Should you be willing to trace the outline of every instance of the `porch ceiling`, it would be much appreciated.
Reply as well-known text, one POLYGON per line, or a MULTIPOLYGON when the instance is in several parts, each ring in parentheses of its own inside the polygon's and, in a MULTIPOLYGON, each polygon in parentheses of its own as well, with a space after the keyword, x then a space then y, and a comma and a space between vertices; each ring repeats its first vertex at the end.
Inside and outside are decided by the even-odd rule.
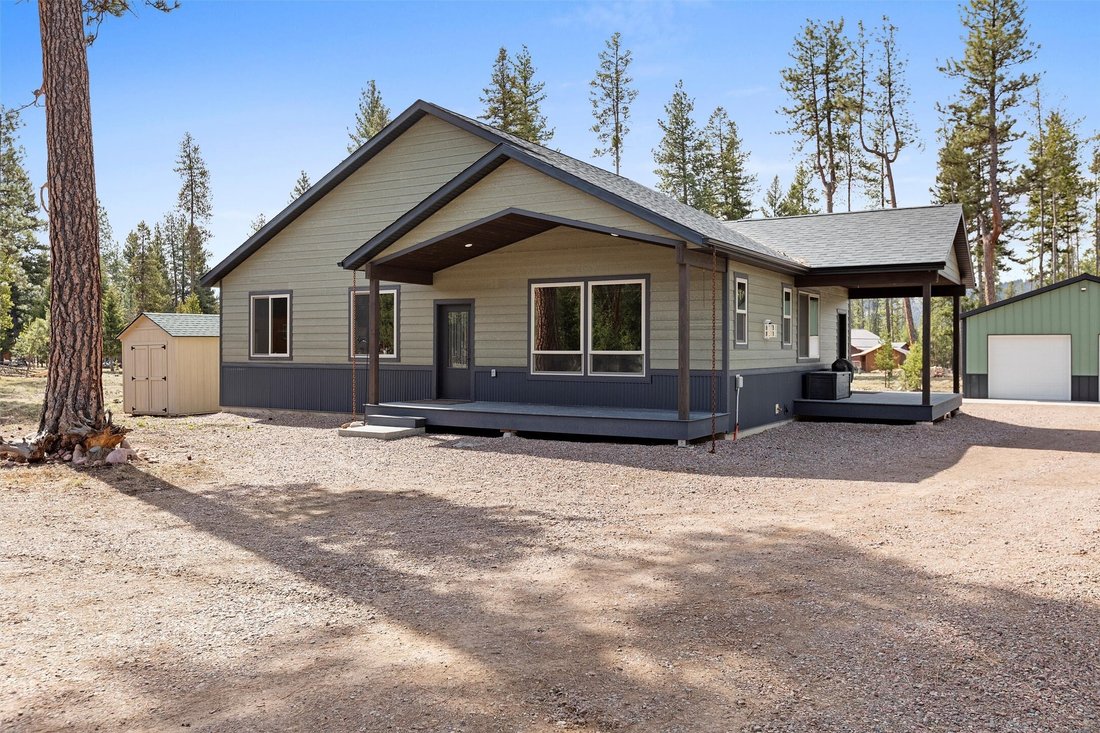
POLYGON ((369 265, 378 279, 401 282, 431 283, 434 273, 500 249, 561 226, 602 234, 626 240, 671 246, 676 245, 676 240, 598 225, 535 212, 512 208, 497 213, 378 259, 369 265))

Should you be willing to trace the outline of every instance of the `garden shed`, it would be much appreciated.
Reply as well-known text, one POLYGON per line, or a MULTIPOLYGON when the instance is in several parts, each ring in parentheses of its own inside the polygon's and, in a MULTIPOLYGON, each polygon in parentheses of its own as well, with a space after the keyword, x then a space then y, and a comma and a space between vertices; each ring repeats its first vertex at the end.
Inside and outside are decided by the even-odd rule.
POLYGON ((137 415, 185 415, 215 412, 219 411, 219 346, 220 316, 203 314, 147 313, 139 314, 119 335, 122 345, 124 412, 137 415))
POLYGON ((1002 301, 963 314, 965 391, 966 397, 979 398, 1100 401, 1100 276, 1084 274, 1002 301))

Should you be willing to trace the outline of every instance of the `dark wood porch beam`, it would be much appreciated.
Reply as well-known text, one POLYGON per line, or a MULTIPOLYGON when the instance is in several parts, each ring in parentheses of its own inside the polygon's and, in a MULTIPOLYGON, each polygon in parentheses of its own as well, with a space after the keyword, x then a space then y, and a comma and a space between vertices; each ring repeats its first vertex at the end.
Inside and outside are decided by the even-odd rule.
POLYGON ((678 419, 689 420, 691 396, 690 389, 690 271, 685 254, 686 243, 680 242, 676 247, 678 270, 678 351, 677 400, 678 419))
POLYGON ((367 270, 369 282, 369 292, 368 301, 369 311, 368 342, 369 373, 368 378, 368 404, 378 405, 380 400, 379 379, 379 357, 380 347, 379 326, 380 312, 379 277, 373 265, 368 265, 367 270))
POLYGON ((932 294, 932 283, 925 283, 923 290, 922 335, 921 349, 922 357, 922 406, 931 406, 931 391, 930 387, 931 371, 931 316, 932 294))
POLYGON ((797 276, 795 280, 795 287, 824 287, 835 286, 853 288, 882 287, 894 288, 915 287, 920 288, 926 283, 949 285, 955 284, 940 278, 937 270, 922 271, 876 272, 858 272, 817 274, 813 273, 797 276))
POLYGON ((953 392, 958 395, 960 391, 961 365, 960 360, 960 295, 952 295, 952 322, 953 326, 952 339, 952 360, 953 392))
MULTIPOLYGON (((678 264, 686 264, 692 267, 703 269, 709 272, 714 264, 711 254, 700 250, 689 250, 685 248, 677 247, 677 260, 678 264)), ((723 273, 727 271, 727 259, 724 255, 720 255, 717 259, 716 268, 718 273, 723 273)))
POLYGON ((374 265, 373 270, 377 275, 378 279, 391 282, 410 283, 414 284, 431 285, 434 283, 434 276, 432 272, 391 265, 374 265))
MULTIPOLYGON (((868 299, 910 297, 915 299, 923 296, 923 286, 919 285, 900 287, 849 287, 849 299, 853 300, 868 299)), ((954 284, 952 285, 933 285, 933 297, 961 296, 965 294, 965 286, 954 284)))

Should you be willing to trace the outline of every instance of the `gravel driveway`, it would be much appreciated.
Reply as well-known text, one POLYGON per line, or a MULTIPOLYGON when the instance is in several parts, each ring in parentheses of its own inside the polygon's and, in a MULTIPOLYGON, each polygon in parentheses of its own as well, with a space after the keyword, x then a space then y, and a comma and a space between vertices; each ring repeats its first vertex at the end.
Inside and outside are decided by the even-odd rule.
POLYGON ((707 449, 430 434, 393 443, 337 438, 331 420, 301 415, 144 419, 131 438, 150 461, 116 469, 0 468, 0 730, 77 730, 772 731, 1100 731, 1100 406, 973 404, 945 424, 901 427, 798 423, 707 449))

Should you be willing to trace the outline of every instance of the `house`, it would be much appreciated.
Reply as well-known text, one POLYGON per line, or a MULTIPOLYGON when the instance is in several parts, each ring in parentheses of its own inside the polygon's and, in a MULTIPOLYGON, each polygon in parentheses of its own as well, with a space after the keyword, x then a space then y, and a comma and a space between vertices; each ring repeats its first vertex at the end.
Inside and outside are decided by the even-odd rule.
POLYGON ((123 409, 128 414, 163 415, 187 415, 217 412, 219 408, 219 339, 220 319, 218 315, 142 312, 118 336, 122 343, 123 409))
MULTIPOLYGON (((859 371, 874 371, 878 368, 876 362, 878 351, 884 344, 884 340, 869 330, 863 329, 852 329, 850 337, 850 359, 859 371)), ((903 364, 909 353, 907 342, 891 342, 895 365, 899 367, 903 364)))
POLYGON ((968 397, 1078 401, 1100 401, 1100 276, 1083 274, 963 314, 965 391, 968 397))
MULTIPOLYGON (((221 288, 221 405, 350 412, 419 417, 429 425, 687 440, 711 434, 783 420, 798 414, 802 373, 826 368, 848 349, 848 299, 854 297, 948 296, 957 300, 973 279, 960 206, 942 206, 768 220, 721 221, 620 176, 419 100, 203 276, 203 284, 221 288)), ((930 420, 958 407, 959 395, 930 395, 927 385, 911 413, 930 420)))

